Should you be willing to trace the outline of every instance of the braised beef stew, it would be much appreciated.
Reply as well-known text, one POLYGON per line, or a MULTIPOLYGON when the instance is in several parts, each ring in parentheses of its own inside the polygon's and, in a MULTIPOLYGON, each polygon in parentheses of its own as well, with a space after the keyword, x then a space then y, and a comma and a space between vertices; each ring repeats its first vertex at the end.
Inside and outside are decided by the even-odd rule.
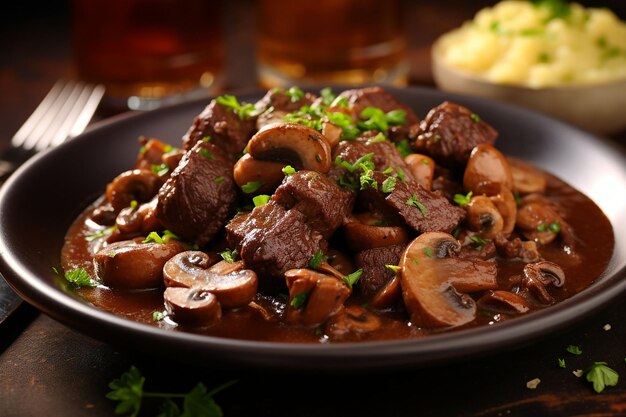
POLYGON ((101 198, 84 211, 68 231, 62 253, 62 266, 69 280, 78 275, 90 277, 76 291, 86 300, 107 311, 155 326, 229 338, 291 342, 335 342, 409 338, 478 325, 490 325, 554 305, 589 286, 603 272, 613 252, 613 231, 607 218, 591 200, 559 179, 520 160, 505 156, 495 146, 498 134, 488 123, 489 116, 448 101, 419 116, 380 87, 347 90, 336 95, 328 88, 314 94, 295 89, 273 89, 255 104, 239 103, 235 96, 219 96, 194 120, 178 149, 155 138, 142 138, 136 165, 112 180, 101 198))

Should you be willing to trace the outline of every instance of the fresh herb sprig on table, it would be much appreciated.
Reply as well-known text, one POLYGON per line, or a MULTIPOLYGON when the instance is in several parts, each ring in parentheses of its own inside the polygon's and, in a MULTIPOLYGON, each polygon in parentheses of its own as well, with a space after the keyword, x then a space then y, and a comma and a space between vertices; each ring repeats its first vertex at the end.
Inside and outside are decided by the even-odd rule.
POLYGON ((161 413, 156 417, 223 417, 221 407, 215 402, 213 396, 237 382, 236 380, 227 382, 208 392, 206 387, 202 383, 198 383, 189 393, 160 393, 144 391, 145 379, 136 367, 132 366, 128 371, 109 383, 110 392, 105 396, 109 399, 119 402, 115 409, 115 414, 131 417, 137 417, 142 408, 142 399, 161 399, 161 413), (182 411, 176 401, 182 402, 182 411))

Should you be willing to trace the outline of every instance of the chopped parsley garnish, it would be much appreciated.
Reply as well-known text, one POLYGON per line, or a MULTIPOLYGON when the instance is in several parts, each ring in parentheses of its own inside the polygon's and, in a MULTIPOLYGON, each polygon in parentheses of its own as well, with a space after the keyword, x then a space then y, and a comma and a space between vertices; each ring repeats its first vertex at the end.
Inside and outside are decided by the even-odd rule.
POLYGON ((565 359, 559 358, 558 359, 558 366, 561 368, 566 368, 566 366, 565 359))
POLYGON ((453 198, 454 202, 461 207, 465 207, 466 206, 470 203, 473 193, 471 190, 469 193, 465 195, 461 194, 455 194, 453 198))
POLYGON ((581 355, 582 353, 582 351, 579 346, 573 345, 569 345, 568 347, 567 345, 566 351, 572 354, 577 355, 581 355))
POLYGON ((342 129, 341 139, 346 140, 352 140, 356 138, 360 133, 359 129, 353 125, 354 123, 351 117, 343 113, 339 112, 329 112, 325 114, 330 123, 334 124, 342 129))
POLYGON ((588 369, 586 377, 587 381, 592 382, 594 390, 598 393, 602 392, 607 386, 614 386, 618 383, 619 376, 617 372, 609 367, 606 362, 594 362, 594 364, 588 369))
POLYGON ((376 136, 369 140, 372 143, 376 143, 383 142, 387 140, 386 136, 381 132, 379 132, 376 136))
POLYGON ((421 213, 424 217, 427 215, 428 211, 426 207, 419 201, 415 193, 405 202, 406 205, 415 207, 419 209, 421 213))
POLYGON ((112 234, 115 229, 116 231, 116 225, 109 227, 98 231, 90 235, 87 235, 85 238, 86 241, 90 242, 96 239, 108 236, 112 234))
POLYGON ((64 275, 65 279, 70 283, 75 286, 80 287, 93 287, 97 285, 95 281, 92 279, 84 268, 77 268, 70 271, 66 271, 64 275))
POLYGON ((354 272, 348 275, 343 277, 344 282, 348 285, 349 288, 352 288, 354 284, 356 284, 360 278, 363 272, 363 269, 359 269, 354 272))
POLYGON ((402 139, 402 140, 398 142, 395 146, 396 146, 396 148, 403 158, 413 153, 413 151, 410 146, 409 143, 408 139, 402 139))
POLYGON ((169 171, 169 166, 163 163, 158 165, 154 164, 151 165, 151 171, 158 175, 158 176, 162 176, 168 173, 169 171))
POLYGON ((255 181, 250 181, 243 185, 241 188, 243 192, 248 194, 252 193, 256 191, 264 185, 264 183, 263 182, 255 181))
POLYGON ((327 106, 330 106, 337 96, 335 95, 330 87, 326 87, 321 90, 320 91, 320 95, 322 99, 323 104, 327 106))
POLYGON ((394 272, 395 273, 399 272, 401 269, 401 267, 400 266, 387 264, 386 263, 385 267, 390 270, 394 272))
POLYGON ((391 193, 395 188, 396 182, 396 178, 397 177, 391 176, 386 179, 383 182, 381 187, 381 191, 385 193, 391 193))
POLYGON ((296 294, 292 299, 290 303, 290 306, 296 309, 300 309, 304 307, 305 306, 307 302, 309 297, 309 293, 303 292, 302 293, 296 294))
POLYGON ((304 98, 305 94, 299 87, 293 86, 286 90, 284 94, 291 98, 291 102, 296 102, 304 98))
POLYGON ((238 254, 236 250, 231 250, 228 248, 218 254, 223 258, 221 259, 225 260, 227 262, 231 263, 235 262, 238 256, 238 254))
POLYGON ((393 173, 393 168, 391 167, 386 168, 384 171, 382 171, 383 174, 390 175, 393 173))
POLYGON ((373 171, 369 169, 364 169, 364 170, 363 174, 359 176, 360 188, 361 190, 365 190, 367 187, 371 188, 375 190, 378 190, 378 184, 377 182, 372 176, 373 171))
POLYGON ((405 182, 405 174, 402 168, 398 166, 396 169, 397 177, 403 182, 405 182))
POLYGON ((163 239, 157 232, 154 231, 149 233, 147 237, 141 242, 144 243, 154 243, 163 244, 165 243, 163 239))
POLYGON ((557 220, 556 222, 549 223, 543 223, 539 225, 536 229, 538 230, 536 231, 544 232, 549 231, 553 233, 559 233, 561 229, 560 224, 557 220))
POLYGON ((208 143, 209 142, 212 140, 212 137, 209 135, 205 136, 201 139, 201 140, 208 143))
POLYGON ((481 119, 479 115, 475 113, 471 113, 470 117, 473 121, 478 122, 480 122, 481 119))
POLYGON ((487 241, 480 236, 478 235, 472 235, 470 238, 476 245, 479 250, 482 250, 487 243, 487 241))
POLYGON ((513 194, 515 200, 516 206, 521 206, 522 202, 522 199, 520 195, 516 190, 513 194))
POLYGON ((424 247, 424 253, 427 257, 432 258, 434 256, 431 248, 430 247, 426 247, 425 249, 424 247))
POLYGON ((261 194, 256 196, 252 199, 255 206, 256 208, 265 204, 269 201, 270 197, 269 195, 261 194))
POLYGON ((324 259, 324 255, 322 251, 318 250, 309 261, 308 265, 310 269, 317 269, 324 259))
POLYGON ((159 398, 162 402, 159 416, 176 417, 185 416, 222 417, 223 413, 220 407, 213 398, 216 394, 237 382, 236 380, 230 381, 210 391, 200 382, 192 390, 185 394, 181 393, 161 393, 144 391, 145 378, 133 365, 129 370, 107 385, 111 390, 105 397, 118 403, 114 411, 118 415, 124 415, 135 417, 140 413, 143 401, 159 398), (178 404, 174 400, 182 401, 182 412, 178 404))
POLYGON ((442 137, 439 133, 438 133, 434 135, 434 139, 435 143, 437 143, 441 141, 442 137))
POLYGON ((359 158, 352 164, 346 161, 343 161, 341 157, 337 156, 334 161, 336 165, 340 166, 346 169, 351 173, 355 172, 358 169, 363 167, 367 170, 373 170, 375 167, 372 160, 374 153, 367 153, 359 158))
POLYGON ((156 322, 159 321, 163 320, 166 316, 166 313, 163 311, 154 311, 152 314, 152 320, 156 322))
POLYGON ((205 148, 198 148, 197 151, 198 154, 205 158, 210 160, 214 160, 215 159, 215 155, 212 152, 205 148))
POLYGON ((231 95, 223 95, 216 98, 216 102, 219 104, 232 109, 236 113, 241 120, 246 119, 252 117, 256 115, 256 110, 253 104, 248 103, 246 104, 240 104, 235 96, 231 95))
POLYGON ((286 165, 286 166, 282 168, 282 172, 286 175, 291 175, 295 173, 296 171, 297 170, 290 165, 286 165))
POLYGON ((136 200, 131 200, 130 204, 130 208, 133 210, 137 208, 138 206, 138 201, 136 200))
POLYGON ((220 176, 215 178, 212 180, 214 183, 222 183, 220 182, 224 181, 225 177, 224 176, 220 176))

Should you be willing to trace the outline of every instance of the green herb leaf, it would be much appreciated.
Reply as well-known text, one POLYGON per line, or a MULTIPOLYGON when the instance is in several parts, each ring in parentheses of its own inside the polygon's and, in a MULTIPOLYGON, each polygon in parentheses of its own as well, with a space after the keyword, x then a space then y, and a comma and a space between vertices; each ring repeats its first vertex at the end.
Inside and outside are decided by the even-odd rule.
POLYGON ((573 345, 569 345, 568 347, 567 345, 566 351, 572 354, 577 355, 581 355, 582 353, 582 351, 579 346, 573 345))
POLYGON ((181 413, 179 408, 177 404, 169 398, 166 398, 161 405, 160 412, 156 417, 180 417, 181 413))
POLYGON ((256 116, 257 112, 254 106, 250 103, 246 104, 240 104, 235 96, 229 95, 224 95, 216 98, 216 102, 219 104, 232 109, 236 113, 241 120, 256 116))
POLYGON ((363 167, 363 174, 361 174, 359 178, 360 186, 360 190, 364 190, 368 187, 374 189, 374 190, 378 190, 378 184, 377 182, 372 176, 373 171, 363 167))
POLYGON ((154 231, 149 233, 147 237, 141 242, 144 243, 154 243, 163 244, 165 243, 163 239, 157 232, 154 231))
POLYGON ((222 417, 223 415, 222 411, 213 398, 211 393, 207 393, 207 389, 202 383, 198 383, 183 399, 183 412, 180 417, 222 417))
POLYGON ((227 249, 219 253, 223 260, 227 262, 231 263, 235 262, 238 257, 238 254, 236 250, 233 250, 227 249))
POLYGON ((296 294, 292 299, 290 303, 290 306, 296 309, 300 309, 304 307, 308 301, 309 295, 309 294, 304 292, 302 293, 296 294))
POLYGON ((432 250, 430 247, 426 247, 425 249, 424 247, 424 253, 427 257, 432 258, 434 257, 432 250))
POLYGON ((309 268, 312 269, 317 269, 324 259, 324 255, 322 251, 318 250, 309 261, 309 268))
POLYGON ((410 146, 409 141, 408 139, 403 139, 396 144, 396 148, 403 158, 413 153, 413 151, 410 146))
POLYGON ((166 316, 166 313, 163 311, 153 311, 152 316, 152 320, 156 322, 159 321, 163 320, 166 316))
POLYGON ((323 105, 330 106, 333 101, 335 100, 336 96, 330 87, 326 87, 321 90, 320 91, 320 95, 322 98, 323 105))
POLYGON ((475 113, 471 113, 470 117, 473 121, 478 122, 482 121, 481 120, 480 116, 479 115, 475 113))
POLYGON ((406 111, 401 109, 397 109, 386 113, 385 117, 389 125, 401 125, 405 124, 406 120, 406 111))
POLYGON ((392 192, 395 188, 396 184, 396 178, 395 176, 391 176, 384 180, 381 187, 382 192, 387 193, 387 194, 392 192))
POLYGON ((566 366, 565 359, 559 358, 558 359, 558 364, 560 368, 566 368, 566 366))
POLYGON ((263 182, 255 181, 250 181, 243 185, 241 188, 243 192, 248 194, 253 193, 263 186, 264 184, 263 182))
POLYGON ((415 193, 405 202, 406 205, 411 206, 418 208, 423 216, 426 216, 428 212, 427 208, 419 201, 415 193))
POLYGON ((198 148, 196 152, 203 157, 210 160, 215 160, 215 157, 214 153, 205 148, 198 148))
POLYGON ((286 175, 291 175, 295 173, 296 171, 297 170, 290 165, 286 165, 286 166, 282 168, 282 172, 286 175))
POLYGON ((473 234, 470 238, 476 245, 479 250, 482 250, 487 243, 487 241, 480 236, 476 234, 474 236, 473 234))
POLYGON ((362 269, 358 269, 358 270, 348 275, 343 277, 343 279, 350 289, 351 288, 352 288, 354 284, 356 284, 360 278, 363 272, 363 270, 362 269))
POLYGON ((385 142, 387 139, 383 133, 381 132, 379 132, 376 136, 370 139, 369 140, 370 143, 374 143, 385 142))
POLYGON ((255 206, 256 208, 265 204, 270 200, 270 196, 268 195, 263 194, 255 196, 253 199, 252 199, 255 206))
POLYGON ((220 182, 224 181, 225 177, 223 176, 219 176, 215 178, 212 181, 215 183, 222 183, 220 182))
POLYGON ((121 377, 110 382, 108 386, 111 390, 106 396, 106 398, 119 402, 114 410, 115 414, 121 415, 123 414, 132 417, 136 417, 140 411, 143 392, 143 387, 145 379, 133 365, 130 370, 121 375, 121 377))
POLYGON ((469 193, 465 195, 459 194, 455 194, 453 198, 454 202, 461 207, 465 207, 466 206, 470 203, 473 193, 471 190, 469 193))
POLYGON ((64 275, 65 278, 68 282, 77 287, 93 287, 98 284, 92 279, 84 268, 77 268, 70 271, 66 271, 64 275))
POLYGON ((607 362, 594 362, 594 364, 588 369, 586 377, 587 381, 592 382, 594 390, 598 393, 602 392, 607 386, 614 386, 617 384, 619 377, 618 373, 614 370, 607 366, 607 362))
POLYGON ((99 238, 105 237, 111 235, 116 228, 116 226, 112 226, 98 231, 90 235, 87 235, 85 238, 86 241, 90 242, 99 238))
POLYGON ((346 140, 354 140, 360 133, 359 129, 355 127, 354 122, 351 117, 343 113, 339 112, 327 112, 326 115, 330 123, 334 124, 342 129, 341 139, 346 140))
POLYGON ((296 102, 304 98, 305 94, 299 87, 293 86, 286 90, 284 94, 291 98, 291 102, 296 102))
POLYGON ((169 165, 163 163, 158 165, 155 164, 151 165, 151 171, 155 173, 159 176, 163 176, 167 174, 169 171, 169 165))
POLYGON ((393 265, 387 264, 384 266, 388 269, 389 269, 395 273, 399 272, 401 269, 401 267, 396 265, 393 265))
POLYGON ((562 0, 531 0, 537 7, 543 7, 549 10, 550 15, 547 20, 558 19, 556 18, 564 19, 571 15, 571 7, 566 1, 562 0))

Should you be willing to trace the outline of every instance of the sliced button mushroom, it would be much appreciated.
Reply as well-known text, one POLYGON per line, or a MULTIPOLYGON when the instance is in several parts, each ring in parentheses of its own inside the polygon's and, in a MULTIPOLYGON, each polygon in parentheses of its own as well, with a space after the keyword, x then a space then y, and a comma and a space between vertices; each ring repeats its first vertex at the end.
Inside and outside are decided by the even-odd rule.
POLYGON ((528 291, 540 301, 545 304, 553 304, 555 301, 554 297, 549 293, 546 287, 550 286, 561 287, 565 284, 565 273, 559 265, 549 261, 541 261, 539 262, 527 264, 524 268, 522 282, 522 287, 528 291))
POLYGON ((491 145, 486 144, 482 144, 475 147, 472 151, 466 166, 463 179, 463 185, 466 191, 471 191, 477 194, 478 186, 482 183, 488 182, 501 184, 509 189, 513 189, 513 180, 510 167, 504 155, 497 149, 491 145))
POLYGON ((342 309, 345 301, 351 294, 351 290, 342 279, 307 269, 293 269, 285 273, 286 284, 289 290, 289 303, 286 314, 287 321, 307 326, 316 326, 323 323, 330 317, 342 309))
POLYGON ((217 267, 213 269, 209 268, 211 261, 209 255, 200 251, 186 251, 175 256, 166 263, 163 268, 164 281, 168 287, 177 287, 196 288, 213 293, 218 299, 222 307, 227 309, 242 307, 250 303, 255 296, 258 284, 257 275, 253 270, 241 269, 226 273, 217 273, 225 270, 217 267))
POLYGON ((256 182, 261 183, 261 186, 253 194, 265 194, 272 193, 282 181, 285 175, 282 170, 285 165, 285 163, 254 159, 250 154, 244 154, 236 163, 233 170, 233 176, 237 185, 241 188, 246 184, 256 182))
POLYGON ((405 161, 414 179, 426 189, 431 191, 434 177, 435 163, 433 159, 425 155, 419 154, 410 154, 404 158, 405 161))
POLYGON ((516 218, 516 224, 526 238, 537 242, 541 244, 548 244, 555 240, 558 235, 561 234, 563 243, 568 246, 573 247, 574 243, 574 236, 571 226, 567 223, 564 220, 551 204, 539 202, 530 202, 523 204, 518 208, 516 218))
POLYGON ((164 290, 164 303, 166 311, 173 321, 180 324, 199 325, 210 325, 219 321, 221 317, 222 313, 221 307, 215 295, 210 292, 193 288, 171 287, 164 290))
POLYGON ((292 165, 298 169, 312 170, 322 173, 328 173, 332 163, 330 146, 324 136, 315 130, 306 126, 292 123, 276 123, 265 127, 254 135, 248 143, 248 153, 255 159, 281 162, 292 165))
POLYGON ((126 241, 121 241, 110 244, 97 252, 94 256, 93 260, 96 274, 103 284, 112 288, 129 289, 140 289, 157 288, 163 286, 163 268, 168 260, 185 249, 182 243, 175 241, 171 241, 165 244, 155 243, 142 243, 141 239, 126 241))
POLYGON ((147 234, 151 231, 160 229, 162 227, 159 221, 156 217, 156 207, 158 202, 158 198, 154 198, 146 203, 134 207, 132 206, 122 209, 116 218, 116 224, 117 228, 121 233, 128 234, 142 232, 147 234))
POLYGON ((351 249, 356 252, 368 249, 401 244, 406 244, 408 241, 408 234, 405 228, 398 226, 382 226, 373 224, 369 224, 361 221, 362 217, 352 216, 346 220, 344 226, 344 231, 346 242, 351 249))
POLYGON ((352 305, 347 307, 329 319, 325 327, 325 332, 331 340, 350 340, 359 339, 364 335, 377 331, 382 327, 382 322, 380 318, 362 306, 352 305))
POLYGON ((466 220, 469 229, 480 234, 483 237, 491 239, 503 231, 504 221, 502 216, 490 198, 485 196, 480 195, 472 197, 466 208, 467 215, 466 220))
POLYGON ((525 298, 518 294, 502 290, 490 290, 477 301, 477 304, 480 309, 490 312, 512 314, 522 314, 528 312, 530 309, 528 302, 525 298))
POLYGON ((107 185, 106 192, 106 199, 117 213, 124 208, 130 206, 132 200, 142 203, 148 201, 154 197, 158 192, 164 181, 155 173, 149 170, 141 169, 134 169, 136 170, 127 171, 117 176, 112 182, 107 185))
POLYGON ((372 308, 379 309, 387 309, 393 307, 396 303, 401 297, 402 293, 402 287, 401 289, 400 279, 397 274, 393 278, 388 281, 372 298, 369 303, 372 308))
POLYGON ((462 249, 460 243, 451 235, 440 232, 428 232, 419 236, 408 245, 400 260, 400 276, 403 299, 412 321, 415 325, 428 328, 451 327, 459 326, 474 321, 476 314, 476 303, 466 292, 482 291, 497 288, 497 267, 495 262, 453 257, 462 249))
POLYGON ((507 159, 512 172, 513 184, 513 190, 521 194, 542 193, 546 190, 547 182, 545 175, 542 172, 528 164, 516 159, 508 157, 507 159))

